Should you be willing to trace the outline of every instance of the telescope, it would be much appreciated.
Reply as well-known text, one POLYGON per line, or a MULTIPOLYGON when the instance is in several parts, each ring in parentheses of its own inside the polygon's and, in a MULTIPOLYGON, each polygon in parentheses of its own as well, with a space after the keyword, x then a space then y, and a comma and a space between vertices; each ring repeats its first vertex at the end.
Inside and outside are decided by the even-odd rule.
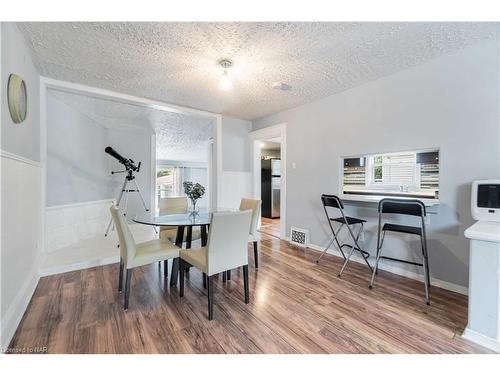
MULTIPOLYGON (((123 210, 125 217, 127 213, 128 197, 128 193, 138 193, 144 208, 146 212, 150 210, 147 207, 146 203, 141 193, 138 185, 135 179, 134 173, 139 172, 141 164, 140 161, 136 166, 132 159, 128 159, 119 154, 116 150, 109 146, 104 149, 104 151, 116 159, 125 167, 125 171, 112 171, 111 174, 126 173, 124 181, 119 196, 117 200, 116 206, 120 207, 120 204, 124 193, 126 197, 125 206, 123 210), (133 186, 129 186, 130 183, 133 186)), ((112 226, 112 218, 109 222, 105 235, 107 236, 112 226)))
POLYGON ((111 147, 107 146, 104 151, 115 158, 116 159, 122 164, 124 165, 128 173, 129 172, 139 172, 141 164, 141 162, 139 162, 137 167, 132 159, 127 159, 122 156, 115 150, 111 147))

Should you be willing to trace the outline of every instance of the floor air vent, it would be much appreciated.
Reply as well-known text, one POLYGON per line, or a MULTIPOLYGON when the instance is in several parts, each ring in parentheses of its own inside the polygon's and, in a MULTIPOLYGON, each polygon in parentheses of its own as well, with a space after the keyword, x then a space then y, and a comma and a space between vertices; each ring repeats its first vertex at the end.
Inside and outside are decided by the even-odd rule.
POLYGON ((290 238, 290 243, 302 247, 308 247, 309 232, 308 230, 294 227, 291 227, 290 238))

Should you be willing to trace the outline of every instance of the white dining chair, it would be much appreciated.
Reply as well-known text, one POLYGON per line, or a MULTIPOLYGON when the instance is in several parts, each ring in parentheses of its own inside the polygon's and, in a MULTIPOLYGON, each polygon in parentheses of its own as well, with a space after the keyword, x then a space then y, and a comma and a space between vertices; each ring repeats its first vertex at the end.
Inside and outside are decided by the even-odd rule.
POLYGON ((189 266, 194 266, 207 275, 208 315, 209 320, 213 320, 213 278, 219 274, 239 267, 243 267, 245 305, 249 303, 248 268, 248 229, 250 226, 252 215, 251 209, 246 211, 226 212, 219 212, 213 214, 209 233, 207 246, 201 248, 181 250, 179 271, 180 281, 180 297, 184 296, 184 269, 189 266))
POLYGON ((119 282, 118 291, 122 292, 123 275, 126 271, 125 293, 124 300, 124 310, 128 310, 131 284, 132 270, 138 267, 179 257, 179 248, 169 241, 157 239, 137 244, 134 239, 124 215, 120 212, 118 207, 113 205, 110 209, 119 240, 120 247, 120 259, 119 282))
MULTIPOLYGON (((160 198, 159 203, 159 215, 175 214, 179 214, 188 212, 188 201, 187 197, 167 197, 165 198, 160 198)), ((172 242, 176 242, 177 232, 177 227, 173 226, 161 226, 160 229, 160 239, 164 239, 172 242)), ((188 228, 184 233, 183 242, 186 242, 188 236, 187 231, 191 229, 191 241, 197 240, 201 238, 201 231, 199 227, 195 227, 193 228, 188 228)))
POLYGON ((260 236, 258 230, 258 223, 260 215, 261 209, 261 200, 250 199, 246 198, 242 198, 241 200, 239 209, 243 211, 244 210, 252 210, 252 218, 250 227, 248 243, 253 243, 255 268, 257 269, 259 264, 258 253, 258 241, 260 240, 260 236))

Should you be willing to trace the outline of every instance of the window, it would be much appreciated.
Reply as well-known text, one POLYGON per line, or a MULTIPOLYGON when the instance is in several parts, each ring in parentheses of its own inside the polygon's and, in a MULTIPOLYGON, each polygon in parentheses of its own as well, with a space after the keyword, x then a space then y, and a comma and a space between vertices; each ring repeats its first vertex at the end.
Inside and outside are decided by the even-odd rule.
POLYGON ((157 192, 158 198, 172 197, 181 195, 180 186, 181 188, 180 179, 181 174, 178 167, 163 167, 157 171, 157 192))
MULTIPOLYGON (((207 188, 208 184, 208 170, 206 166, 187 162, 182 164, 178 162, 179 165, 171 165, 159 164, 157 165, 156 188, 156 199, 157 204, 161 198, 172 197, 185 196, 183 185, 183 181, 190 181, 197 182, 207 188)), ((208 194, 205 194, 200 200, 200 207, 204 207, 208 206, 208 194)))
POLYGON ((395 153, 376 154, 357 157, 342 158, 343 172, 343 178, 342 185, 344 194, 395 196, 404 196, 437 199, 439 192, 439 150, 430 151, 411 151, 395 153))
POLYGON ((403 154, 380 155, 370 156, 368 162, 370 179, 369 177, 369 184, 394 184, 415 187, 418 183, 418 166, 416 162, 416 153, 405 153, 403 154))

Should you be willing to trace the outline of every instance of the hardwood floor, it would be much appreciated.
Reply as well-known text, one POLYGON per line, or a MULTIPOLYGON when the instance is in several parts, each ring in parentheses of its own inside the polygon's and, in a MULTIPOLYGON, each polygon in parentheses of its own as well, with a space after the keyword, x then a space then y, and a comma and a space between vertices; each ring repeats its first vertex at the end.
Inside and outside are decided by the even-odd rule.
MULTIPOLYGON (((207 300, 200 273, 193 268, 186 280, 184 298, 179 298, 177 287, 170 288, 157 264, 136 269, 133 276, 129 310, 124 312, 122 306, 123 298, 117 291, 118 265, 104 266, 42 278, 10 346, 15 347, 47 347, 48 353, 481 353, 487 351, 459 337, 467 322, 467 297, 435 287, 431 288, 431 307, 424 303, 422 283, 381 271, 373 290, 368 290, 369 275, 364 265, 351 262, 341 280, 335 276, 341 264, 340 258, 327 254, 318 266, 314 261, 319 253, 293 247, 273 237, 264 235, 260 245, 260 268, 256 272, 250 260, 250 305, 244 305, 242 270, 232 271, 232 280, 222 284, 222 277, 214 285, 214 321, 207 321, 207 300)), ((250 256, 254 253, 249 246, 250 256)))
POLYGON ((280 238, 280 219, 271 219, 262 217, 261 220, 261 226, 259 229, 260 232, 263 233, 279 238, 280 238))

